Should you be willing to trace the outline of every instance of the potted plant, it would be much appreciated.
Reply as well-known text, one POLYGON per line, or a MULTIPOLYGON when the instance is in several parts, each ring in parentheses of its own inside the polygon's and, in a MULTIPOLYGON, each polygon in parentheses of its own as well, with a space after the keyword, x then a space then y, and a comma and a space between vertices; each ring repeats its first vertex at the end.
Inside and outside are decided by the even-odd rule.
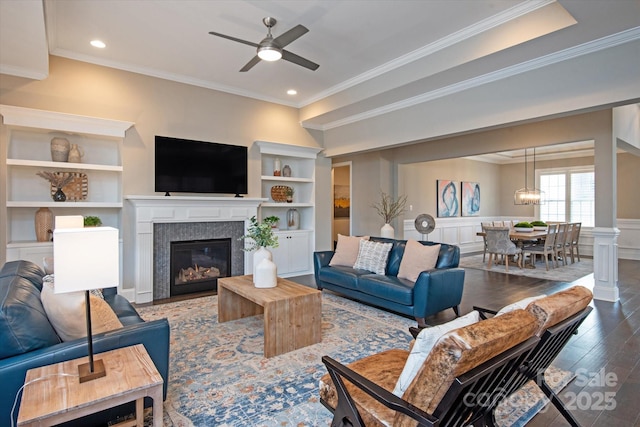
POLYGON ((292 187, 287 187, 285 191, 286 198, 286 202, 290 204, 293 200, 293 196, 295 191, 292 187))
POLYGON ((530 232, 534 231, 533 225, 530 223, 525 221, 521 221, 514 225, 514 230, 520 232, 530 232))
POLYGON ((84 226, 87 227, 97 227, 102 225, 101 219, 99 217, 95 216, 85 216, 84 219, 84 226))
POLYGON ((534 230, 539 230, 541 231, 546 230, 548 225, 543 221, 539 220, 535 220, 537 221, 532 221, 531 224, 533 226, 534 230))
POLYGON ((390 225, 391 221, 403 213, 405 209, 407 199, 406 195, 401 196, 396 200, 394 201, 391 195, 381 192, 381 199, 379 203, 374 203, 372 206, 384 221, 384 225, 381 229, 381 236, 383 237, 394 238, 394 228, 390 225))
MULTIPOLYGON (((254 215, 250 220, 250 224, 247 229, 247 234, 243 235, 240 239, 245 240, 246 244, 243 250, 248 251, 256 251, 253 255, 253 279, 255 287, 272 287, 275 282, 276 278, 272 277, 265 278, 264 282, 269 284, 265 285, 257 280, 258 276, 256 273, 258 267, 264 259, 272 263, 272 253, 266 248, 271 247, 275 248, 278 247, 278 238, 274 232, 273 226, 279 222, 279 217, 275 216, 269 216, 265 218, 260 223, 254 215), (247 243, 246 239, 250 239, 247 243)), ((273 277, 276 274, 275 263, 271 267, 273 271, 273 277)))

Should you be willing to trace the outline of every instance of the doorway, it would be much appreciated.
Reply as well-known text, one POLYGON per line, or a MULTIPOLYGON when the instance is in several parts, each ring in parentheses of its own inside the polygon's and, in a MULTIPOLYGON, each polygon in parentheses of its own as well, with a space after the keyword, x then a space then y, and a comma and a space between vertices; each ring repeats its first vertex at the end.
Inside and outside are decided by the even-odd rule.
POLYGON ((333 214, 332 223, 332 237, 335 247, 338 237, 338 233, 347 236, 351 235, 351 191, 352 187, 351 174, 351 162, 343 162, 332 165, 333 208, 332 213, 333 214))

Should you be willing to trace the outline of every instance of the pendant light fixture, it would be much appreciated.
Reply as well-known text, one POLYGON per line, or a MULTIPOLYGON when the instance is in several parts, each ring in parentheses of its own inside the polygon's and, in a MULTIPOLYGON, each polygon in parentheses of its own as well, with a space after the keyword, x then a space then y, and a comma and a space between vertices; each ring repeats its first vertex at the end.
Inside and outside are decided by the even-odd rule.
POLYGON ((532 189, 528 188, 527 159, 527 150, 525 147, 525 187, 515 191, 514 196, 514 205, 538 205, 546 203, 544 199, 545 195, 544 192, 536 188, 535 187, 535 146, 533 149, 533 166, 534 184, 532 189))

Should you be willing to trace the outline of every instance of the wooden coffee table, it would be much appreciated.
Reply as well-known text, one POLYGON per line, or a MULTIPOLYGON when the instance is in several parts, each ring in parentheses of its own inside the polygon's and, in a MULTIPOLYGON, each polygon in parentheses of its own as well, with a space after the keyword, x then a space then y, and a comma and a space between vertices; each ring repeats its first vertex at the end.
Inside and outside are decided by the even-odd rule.
POLYGON ((276 288, 256 288, 253 284, 251 275, 222 278, 218 280, 218 319, 220 323, 260 314, 264 314, 264 356, 268 358, 310 345, 321 342, 321 292, 315 289, 295 283, 286 279, 278 278, 276 288))
POLYGON ((129 402, 136 401, 136 419, 122 424, 129 426, 142 426, 144 397, 151 397, 153 401, 153 427, 161 427, 163 423, 163 380, 142 344, 96 354, 93 358, 103 360, 107 372, 106 376, 83 383, 78 382, 78 364, 87 362, 87 357, 58 363, 28 370, 24 383, 30 383, 24 388, 17 421, 18 426, 36 426, 53 425, 75 419, 129 402))

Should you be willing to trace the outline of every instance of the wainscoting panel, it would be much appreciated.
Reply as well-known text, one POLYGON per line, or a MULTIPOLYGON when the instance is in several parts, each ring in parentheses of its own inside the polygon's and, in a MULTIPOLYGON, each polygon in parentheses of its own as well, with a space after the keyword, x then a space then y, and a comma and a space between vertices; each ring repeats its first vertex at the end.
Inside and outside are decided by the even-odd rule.
MULTIPOLYGON (((513 221, 530 220, 530 218, 482 217, 459 217, 457 218, 436 218, 436 225, 435 230, 425 237, 431 241, 453 244, 459 246, 462 254, 483 251, 483 238, 475 235, 481 230, 481 222, 515 220, 513 221)), ((640 260, 640 220, 632 219, 617 219, 617 227, 620 231, 618 242, 618 258, 623 259, 640 260)), ((594 240, 591 227, 582 227, 579 243, 580 255, 592 257, 594 252, 593 246, 594 240)), ((397 236, 398 238, 422 240, 423 236, 415 230, 414 220, 405 220, 403 224, 403 237, 397 236)))

